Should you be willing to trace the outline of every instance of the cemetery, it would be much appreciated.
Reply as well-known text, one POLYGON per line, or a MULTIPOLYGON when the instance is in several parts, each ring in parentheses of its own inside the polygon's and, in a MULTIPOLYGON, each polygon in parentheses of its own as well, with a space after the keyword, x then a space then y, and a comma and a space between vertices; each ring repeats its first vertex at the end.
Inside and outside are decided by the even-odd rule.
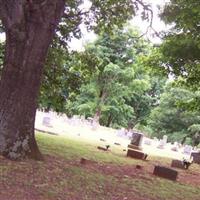
POLYGON ((194 150, 192 146, 188 145, 182 145, 177 141, 172 144, 167 142, 167 138, 166 134, 162 139, 154 138, 152 139, 144 136, 143 133, 139 132, 136 130, 127 131, 126 129, 113 129, 100 126, 94 128, 91 121, 79 116, 75 116, 71 118, 63 115, 59 115, 53 112, 48 113, 37 111, 35 126, 36 130, 41 131, 45 131, 53 134, 64 135, 66 134, 66 130, 70 130, 69 134, 73 137, 79 138, 81 140, 85 140, 95 142, 100 141, 102 145, 106 148, 106 145, 114 146, 115 145, 121 148, 127 148, 131 153, 131 150, 136 150, 145 154, 150 154, 156 156, 160 156, 165 157, 182 160, 187 160, 192 162, 199 163, 200 162, 199 153, 198 149, 194 150), (193 157, 193 160, 190 158, 193 157))
MULTIPOLYGON (((145 137, 143 133, 133 130, 128 131, 124 129, 117 130, 99 126, 94 128, 91 120, 87 120, 80 116, 76 116, 69 118, 63 115, 59 115, 53 112, 47 113, 41 111, 37 111, 35 126, 37 131, 42 131, 44 134, 53 135, 57 137, 69 138, 70 140, 74 140, 78 142, 86 142, 89 144, 96 146, 97 150, 93 150, 105 155, 106 156, 113 154, 116 158, 115 162, 125 162, 117 160, 122 158, 129 162, 133 160, 135 167, 131 164, 129 169, 125 169, 123 176, 129 176, 126 170, 130 170, 130 174, 136 173, 140 170, 139 175, 140 173, 151 174, 151 179, 155 179, 155 176, 165 180, 174 181, 182 184, 186 181, 187 184, 199 184, 199 179, 195 176, 200 176, 200 172, 191 172, 195 169, 199 169, 198 162, 198 155, 200 154, 197 149, 194 151, 191 146, 184 146, 178 145, 178 141, 174 144, 168 143, 166 135, 161 139, 153 138, 153 139, 145 137), (176 151, 172 150, 176 146, 176 151), (191 155, 197 156, 195 158, 191 155)), ((91 168, 96 167, 106 171, 105 166, 99 163, 96 159, 92 158, 86 154, 83 154, 79 161, 82 166, 90 169, 91 168)))
POLYGON ((117 0, 0 0, 0 200, 200 200, 200 36, 200 0, 117 0))

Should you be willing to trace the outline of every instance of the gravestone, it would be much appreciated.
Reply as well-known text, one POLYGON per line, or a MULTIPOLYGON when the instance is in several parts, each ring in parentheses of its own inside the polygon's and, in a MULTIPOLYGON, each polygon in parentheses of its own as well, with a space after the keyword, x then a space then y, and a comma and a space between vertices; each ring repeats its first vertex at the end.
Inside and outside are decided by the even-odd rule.
POLYGON ((165 167, 161 166, 155 166, 153 173, 154 175, 164 178, 171 180, 176 181, 178 174, 178 172, 177 171, 170 168, 165 167))
POLYGON ((110 145, 105 145, 105 147, 99 146, 98 145, 97 149, 105 151, 108 151, 110 147, 110 145))
POLYGON ((183 161, 179 160, 172 160, 171 167, 179 168, 182 169, 186 169, 184 166, 183 161))
POLYGON ((176 151, 177 153, 178 149, 177 146, 175 146, 171 147, 172 152, 173 151, 176 151))
POLYGON ((131 142, 128 146, 128 148, 135 149, 141 149, 141 144, 143 137, 143 135, 141 133, 133 132, 131 142))
POLYGON ((200 152, 192 152, 191 155, 193 158, 193 162, 199 164, 200 164, 200 152))
POLYGON ((133 132, 131 142, 132 145, 140 146, 143 138, 143 135, 141 133, 133 132))
POLYGON ((166 135, 164 135, 162 140, 163 140, 165 146, 167 143, 168 136, 166 135))
POLYGON ((143 153, 143 152, 132 149, 128 149, 127 156, 128 157, 132 157, 133 158, 145 160, 147 158, 147 154, 143 153))
POLYGON ((152 141, 148 139, 146 139, 145 141, 144 139, 144 144, 149 145, 153 144, 152 143, 152 141))
POLYGON ((52 127, 52 121, 50 117, 46 116, 47 117, 43 117, 42 125, 49 127, 52 127))
POLYGON ((171 148, 172 151, 178 151, 178 142, 174 142, 174 143, 171 148))
POLYGON ((192 150, 192 146, 188 145, 186 145, 183 150, 183 153, 189 156, 191 155, 192 150))
POLYGON ((158 145, 157 148, 162 149, 164 149, 165 145, 165 141, 161 140, 160 140, 158 145))

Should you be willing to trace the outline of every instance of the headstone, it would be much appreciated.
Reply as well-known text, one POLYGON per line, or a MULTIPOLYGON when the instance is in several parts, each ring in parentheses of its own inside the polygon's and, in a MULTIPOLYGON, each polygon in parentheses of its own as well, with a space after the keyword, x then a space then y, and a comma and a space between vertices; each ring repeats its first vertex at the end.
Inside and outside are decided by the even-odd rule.
POLYGON ((108 151, 110 147, 110 145, 106 145, 105 147, 99 146, 98 145, 97 149, 105 151, 108 151))
POLYGON ((141 143, 143 138, 143 135, 141 133, 133 132, 131 142, 132 147, 135 146, 135 147, 139 147, 140 148, 141 147, 141 143))
POLYGON ((167 143, 168 136, 166 135, 164 135, 162 140, 163 140, 165 146, 167 143))
POLYGON ((151 145, 152 141, 151 143, 151 140, 147 139, 145 141, 144 139, 144 144, 149 145, 151 145))
POLYGON ((128 157, 132 157, 133 158, 145 160, 147 158, 147 154, 144 153, 140 151, 137 151, 133 149, 128 149, 127 156, 128 157))
POLYGON ((164 178, 171 180, 176 181, 178 174, 178 172, 177 171, 170 168, 165 167, 161 166, 155 166, 153 173, 154 175, 164 178))
POLYGON ((171 148, 172 151, 178 151, 179 146, 178 148, 179 145, 178 142, 174 142, 174 143, 171 148))
POLYGON ((171 150, 174 151, 178 151, 178 150, 177 146, 172 146, 171 150))
POLYGON ((184 166, 184 165, 183 161, 179 160, 172 160, 171 167, 179 168, 182 169, 186 169, 184 166))
POLYGON ((192 150, 192 146, 188 145, 186 145, 183 150, 183 153, 189 156, 191 155, 192 150))
POLYGON ((50 117, 47 116, 43 118, 42 125, 49 127, 52 127, 52 121, 50 117))
POLYGON ((193 162, 199 164, 200 164, 200 152, 192 152, 191 155, 193 158, 193 162))
POLYGON ((164 149, 165 143, 166 145, 165 141, 161 140, 160 140, 158 145, 157 148, 162 149, 164 149))

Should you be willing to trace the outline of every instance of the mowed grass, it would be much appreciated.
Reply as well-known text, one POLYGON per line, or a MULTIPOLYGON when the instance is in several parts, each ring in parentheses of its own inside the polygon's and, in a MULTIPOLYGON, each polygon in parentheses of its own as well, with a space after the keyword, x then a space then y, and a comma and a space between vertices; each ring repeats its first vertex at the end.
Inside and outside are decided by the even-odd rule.
MULTIPOLYGON (((97 149, 97 144, 93 144, 71 139, 65 137, 49 135, 44 133, 37 133, 37 140, 40 148, 45 157, 45 162, 32 161, 28 160, 19 162, 8 161, 2 158, 0 160, 0 200, 71 200, 191 200, 200 200, 200 186, 179 181, 175 182, 153 176, 152 171, 154 164, 161 163, 167 166, 171 163, 169 159, 150 157, 148 162, 127 158, 126 153, 119 147, 112 146, 110 152, 101 151, 97 149), (95 161, 88 164, 80 164, 80 159, 83 157, 91 161, 95 161), (136 164, 142 166, 141 171, 135 168, 136 164)), ((198 173, 197 179, 200 179, 199 166, 195 165, 190 170, 181 173, 198 173)))

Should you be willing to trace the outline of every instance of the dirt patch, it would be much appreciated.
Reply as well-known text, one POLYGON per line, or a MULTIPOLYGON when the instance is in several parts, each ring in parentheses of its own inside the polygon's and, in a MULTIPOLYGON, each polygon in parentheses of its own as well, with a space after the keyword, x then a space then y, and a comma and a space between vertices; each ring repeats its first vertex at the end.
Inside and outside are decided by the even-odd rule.
MULTIPOLYGON (((137 169, 135 165, 117 165, 93 162, 89 162, 86 164, 81 164, 80 160, 68 161, 56 156, 45 155, 45 162, 39 162, 31 160, 27 160, 22 162, 15 162, 7 160, 0 156, 0 200, 68 200, 103 199, 103 197, 97 195, 104 194, 108 196, 104 199, 112 200, 148 200, 149 198, 143 196, 129 187, 120 185, 122 179, 131 179, 129 178, 141 179, 145 181, 151 181, 155 178, 152 173, 155 164, 153 161, 145 162, 143 167, 141 164, 141 168, 137 169), (80 178, 78 177, 85 176, 80 174, 82 169, 93 174, 102 174, 103 184, 96 183, 94 178, 92 189, 96 189, 91 192, 88 188, 89 194, 86 193, 87 186, 84 177, 80 178), (117 181, 115 186, 110 182, 103 179, 105 177, 114 177, 117 181), (76 173, 69 171, 73 169, 81 170, 76 173), (72 182, 77 179, 76 183, 72 182)), ((179 170, 179 175, 178 182, 196 186, 200 184, 200 173, 196 172, 193 170, 179 170)))
MULTIPOLYGON (((95 172, 100 172, 107 175, 111 175, 120 178, 127 177, 138 178, 149 179, 146 177, 149 177, 154 178, 153 171, 155 165, 163 165, 161 162, 157 161, 149 161, 146 163, 147 161, 144 161, 144 165, 139 165, 139 170, 137 166, 138 165, 115 165, 111 164, 93 163, 91 162, 84 165, 80 164, 74 164, 86 168, 95 172)), ((178 178, 177 182, 181 183, 182 184, 187 184, 189 185, 196 186, 200 184, 200 171, 196 169, 198 166, 200 170, 200 166, 195 165, 195 169, 191 167, 190 169, 186 170, 172 168, 178 171, 178 178)), ((170 168, 170 164, 166 164, 165 166, 170 168)))

